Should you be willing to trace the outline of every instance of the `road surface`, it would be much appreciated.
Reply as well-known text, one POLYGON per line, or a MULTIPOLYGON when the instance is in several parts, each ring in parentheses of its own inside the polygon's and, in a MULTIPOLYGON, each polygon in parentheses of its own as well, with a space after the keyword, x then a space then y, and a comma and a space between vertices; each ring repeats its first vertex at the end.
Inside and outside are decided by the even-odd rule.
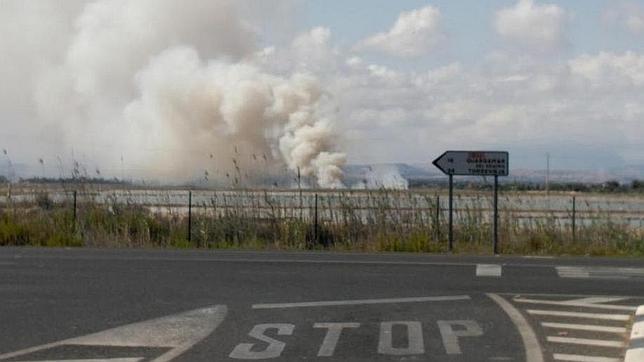
POLYGON ((441 256, 407 254, 291 253, 285 252, 40 249, 0 248, 0 361, 232 361, 243 360, 396 361, 622 361, 627 349, 637 307, 644 304, 644 261, 636 259, 553 258, 441 256))

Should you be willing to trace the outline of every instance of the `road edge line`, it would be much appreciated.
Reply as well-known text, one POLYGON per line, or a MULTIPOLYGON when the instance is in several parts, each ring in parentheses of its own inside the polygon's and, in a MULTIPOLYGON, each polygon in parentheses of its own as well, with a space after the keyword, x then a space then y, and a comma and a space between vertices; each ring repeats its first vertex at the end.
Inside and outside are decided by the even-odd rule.
POLYGON ((503 310, 510 318, 517 328, 522 339, 524 346, 526 357, 526 362, 544 362, 543 352, 535 333, 525 318, 513 305, 497 294, 487 293, 486 295, 501 307, 503 310))
POLYGON ((629 347, 626 352, 624 362, 637 362, 644 361, 644 305, 640 305, 635 313, 634 320, 630 336, 629 343, 629 347))

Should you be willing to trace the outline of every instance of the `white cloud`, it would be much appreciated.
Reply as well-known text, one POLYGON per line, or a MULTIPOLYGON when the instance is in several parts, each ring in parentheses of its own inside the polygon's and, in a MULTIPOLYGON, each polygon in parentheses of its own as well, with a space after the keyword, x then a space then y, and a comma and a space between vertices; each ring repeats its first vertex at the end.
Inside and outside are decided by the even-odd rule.
POLYGON ((401 13, 393 26, 388 32, 378 33, 364 40, 357 45, 357 49, 364 50, 369 50, 381 52, 389 55, 401 57, 417 57, 427 54, 440 40, 443 36, 440 27, 441 14, 439 10, 432 6, 427 6, 423 8, 401 13))
POLYGON ((330 29, 323 27, 316 27, 296 37, 291 46, 293 59, 297 60, 299 68, 307 69, 308 71, 321 72, 330 68, 335 67, 337 50, 332 47, 331 42, 332 35, 330 29))
POLYGON ((611 3, 611 7, 606 8, 602 16, 604 22, 610 25, 620 27, 635 35, 644 35, 644 6, 634 2, 626 2, 622 1, 622 2, 611 3))
POLYGON ((587 55, 583 55, 570 61, 570 66, 573 73, 579 75, 592 82, 593 86, 607 86, 612 88, 619 85, 633 85, 638 87, 644 85, 644 56, 633 52, 626 52, 622 54, 615 54, 606 52, 602 52, 595 56, 587 55))
POLYGON ((502 9, 497 12, 494 23, 495 29, 500 36, 510 42, 523 48, 529 49, 539 52, 548 52, 559 48, 566 43, 566 36, 565 31, 567 18, 566 11, 557 5, 549 4, 535 4, 533 0, 519 0, 517 4, 511 7, 502 9))
MULTIPOLYGON (((543 64, 537 61, 516 63, 513 57, 497 56, 482 63, 467 66, 455 63, 418 72, 354 62, 325 86, 337 101, 340 111, 337 117, 344 140, 344 148, 353 162, 368 161, 393 161, 422 162, 448 148, 471 147, 498 147, 528 155, 543 152, 548 151, 556 155, 573 154, 566 164, 561 163, 558 167, 604 167, 598 159, 609 159, 620 162, 644 162, 644 158, 638 150, 644 142, 644 85, 644 53, 599 53, 576 57, 567 62, 543 64), (597 150, 594 156, 588 156, 588 150, 597 150), (396 76, 381 76, 390 73, 396 76)), ((536 167, 534 159, 523 167, 536 167)))

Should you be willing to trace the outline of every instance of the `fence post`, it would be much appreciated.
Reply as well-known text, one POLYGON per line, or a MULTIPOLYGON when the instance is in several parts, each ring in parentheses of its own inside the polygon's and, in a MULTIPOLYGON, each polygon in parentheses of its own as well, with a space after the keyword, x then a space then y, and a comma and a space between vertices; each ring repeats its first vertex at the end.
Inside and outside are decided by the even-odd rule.
POLYGON ((436 203, 435 224, 435 230, 437 242, 440 242, 441 235, 440 224, 440 214, 441 210, 440 203, 440 197, 438 194, 436 197, 436 203))
POLYGON ((191 230, 192 222, 192 191, 189 191, 188 204, 188 223, 187 232, 188 242, 191 243, 192 239, 192 234, 191 230))
POLYGON ((72 223, 73 229, 72 227, 73 232, 75 232, 77 227, 77 190, 74 190, 73 195, 73 225, 72 223))
POLYGON ((314 237, 314 241, 316 245, 319 243, 318 226, 318 195, 316 192, 314 199, 314 231, 313 229, 314 237))
POLYGON ((572 235, 573 243, 576 242, 576 196, 573 196, 572 199, 572 235))

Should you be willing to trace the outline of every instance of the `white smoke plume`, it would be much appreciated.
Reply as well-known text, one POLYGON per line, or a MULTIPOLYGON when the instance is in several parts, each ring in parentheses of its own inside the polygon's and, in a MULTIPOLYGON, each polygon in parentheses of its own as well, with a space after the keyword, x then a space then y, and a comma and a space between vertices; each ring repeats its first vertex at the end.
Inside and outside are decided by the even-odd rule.
POLYGON ((321 187, 342 187, 341 166, 346 162, 343 154, 335 152, 333 123, 321 105, 328 100, 314 75, 300 71, 285 75, 272 74, 253 60, 258 51, 256 31, 242 19, 239 8, 243 1, 213 0, 195 0, 188 2, 173 0, 100 0, 88 2, 72 2, 63 9, 56 8, 58 1, 35 1, 3 0, 0 4, 0 20, 12 19, 14 30, 27 30, 43 18, 43 24, 58 24, 32 34, 46 39, 23 39, 15 32, 7 42, 0 41, 0 49, 11 57, 25 52, 19 42, 42 42, 42 46, 32 46, 33 57, 44 54, 39 64, 19 64, 17 58, 3 62, 0 76, 14 67, 32 75, 34 81, 26 83, 36 111, 29 115, 22 113, 24 129, 51 129, 49 142, 40 153, 66 154, 72 146, 97 166, 116 171, 126 159, 128 172, 139 178, 186 180, 204 172, 222 178, 250 179, 285 168, 315 178, 321 187), (47 44, 46 33, 52 31, 57 44, 47 44), (44 21, 53 16, 57 21, 44 21))
POLYGON ((362 179, 351 187, 357 189, 380 189, 403 190, 407 190, 409 187, 409 182, 401 173, 399 168, 397 165, 383 164, 379 164, 375 165, 371 165, 366 168, 361 175, 362 179))

